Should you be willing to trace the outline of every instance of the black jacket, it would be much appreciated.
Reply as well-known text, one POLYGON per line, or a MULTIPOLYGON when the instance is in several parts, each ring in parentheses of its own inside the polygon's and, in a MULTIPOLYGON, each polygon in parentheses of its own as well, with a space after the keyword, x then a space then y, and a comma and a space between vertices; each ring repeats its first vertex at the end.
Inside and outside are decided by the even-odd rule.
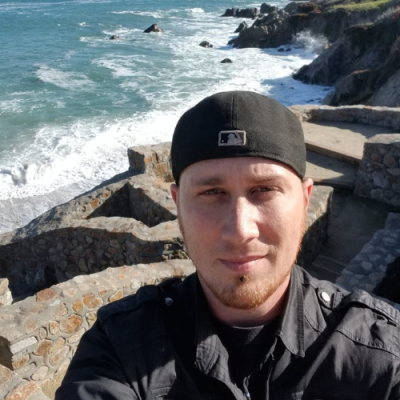
MULTIPOLYGON (((178 279, 169 280, 160 285, 143 287, 134 295, 108 305, 99 310, 97 322, 83 337, 62 385, 57 391, 56 400, 106 400, 161 399, 220 400, 249 399, 234 383, 227 365, 227 353, 215 331, 214 326, 195 274, 182 281, 178 279)), ((400 399, 400 382, 399 311, 362 291, 349 293, 328 282, 316 280, 296 265, 292 273, 290 287, 284 312, 280 319, 274 343, 261 362, 256 385, 248 384, 251 399, 308 400, 316 399, 333 400, 396 400, 400 399)))

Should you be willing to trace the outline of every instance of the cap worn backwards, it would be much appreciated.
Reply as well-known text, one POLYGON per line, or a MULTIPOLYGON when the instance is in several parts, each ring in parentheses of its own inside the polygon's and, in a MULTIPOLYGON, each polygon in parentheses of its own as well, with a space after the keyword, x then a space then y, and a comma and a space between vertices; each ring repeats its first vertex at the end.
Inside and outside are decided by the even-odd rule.
POLYGON ((290 167, 303 179, 305 173, 306 153, 303 130, 301 124, 292 112, 274 99, 250 91, 232 91, 218 93, 204 99, 194 107, 185 112, 178 122, 172 140, 171 155, 173 175, 177 184, 183 170, 192 164, 204 160, 235 157, 262 157, 280 162, 290 167))

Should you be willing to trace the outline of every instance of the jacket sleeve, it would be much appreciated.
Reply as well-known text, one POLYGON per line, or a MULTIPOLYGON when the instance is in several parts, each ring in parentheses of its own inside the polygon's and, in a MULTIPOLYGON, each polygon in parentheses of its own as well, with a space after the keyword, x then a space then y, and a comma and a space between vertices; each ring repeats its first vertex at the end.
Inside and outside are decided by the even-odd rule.
POLYGON ((90 330, 85 333, 81 340, 76 353, 72 360, 62 384, 56 393, 55 400, 123 400, 139 400, 140 398, 134 391, 131 385, 127 381, 123 370, 118 360, 118 356, 107 337, 98 320, 90 330))

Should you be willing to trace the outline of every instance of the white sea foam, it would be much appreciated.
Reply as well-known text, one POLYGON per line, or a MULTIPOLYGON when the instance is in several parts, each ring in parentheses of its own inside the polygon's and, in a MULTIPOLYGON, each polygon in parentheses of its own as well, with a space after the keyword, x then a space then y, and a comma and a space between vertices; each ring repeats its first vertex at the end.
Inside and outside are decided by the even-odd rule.
POLYGON ((326 47, 328 43, 328 41, 326 37, 322 35, 317 35, 313 34, 308 30, 300 32, 296 37, 295 42, 295 48, 304 48, 310 53, 316 54, 320 54, 326 47))
POLYGON ((157 12, 149 11, 135 11, 128 10, 124 11, 114 11, 110 13, 120 15, 127 14, 131 14, 141 16, 145 16, 149 17, 158 18, 158 19, 163 18, 163 14, 157 12))
POLYGON ((36 73, 37 77, 43 81, 43 82, 48 83, 55 85, 64 89, 73 90, 90 90, 94 83, 88 78, 84 74, 72 72, 65 72, 55 68, 51 68, 45 65, 41 65, 38 69, 36 73))

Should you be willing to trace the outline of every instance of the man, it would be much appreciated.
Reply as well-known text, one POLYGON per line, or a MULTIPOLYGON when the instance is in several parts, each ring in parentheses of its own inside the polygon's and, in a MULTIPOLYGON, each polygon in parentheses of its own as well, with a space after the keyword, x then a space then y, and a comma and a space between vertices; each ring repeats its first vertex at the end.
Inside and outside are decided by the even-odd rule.
POLYGON ((100 309, 97 323, 83 337, 63 383, 56 396, 57 400, 130 399, 279 399, 400 400, 399 315, 395 309, 363 292, 349 294, 328 282, 318 281, 294 264, 302 236, 304 221, 313 183, 305 177, 305 146, 301 125, 290 111, 274 100, 251 92, 225 92, 208 97, 184 114, 176 127, 172 143, 171 154, 175 183, 171 188, 187 250, 198 272, 184 280, 169 280, 157 286, 144 287, 136 294, 100 309))

